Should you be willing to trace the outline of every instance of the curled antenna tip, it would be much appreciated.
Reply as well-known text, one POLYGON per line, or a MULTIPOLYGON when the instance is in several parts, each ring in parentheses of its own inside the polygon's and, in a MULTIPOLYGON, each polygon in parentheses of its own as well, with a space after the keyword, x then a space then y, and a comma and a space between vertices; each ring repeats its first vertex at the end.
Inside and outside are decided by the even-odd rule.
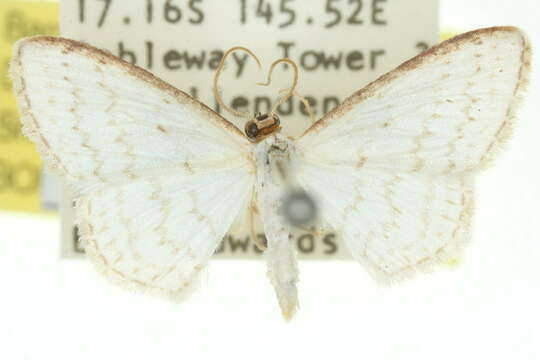
POLYGON ((249 49, 245 47, 239 46, 235 46, 226 51, 224 55, 223 56, 222 61, 230 54, 233 52, 238 51, 242 51, 247 53, 254 59, 257 64, 258 67, 261 68, 261 63, 257 56, 249 49))
POLYGON ((250 118, 251 114, 248 112, 244 112, 238 111, 228 106, 223 102, 221 94, 219 88, 219 78, 221 74, 225 67, 225 63, 228 56, 232 53, 236 51, 241 51, 245 52, 251 56, 256 62, 258 67, 261 68, 261 64, 257 56, 250 50, 244 47, 237 46, 231 48, 225 52, 222 58, 214 76, 214 82, 213 91, 217 102, 221 106, 227 111, 237 116, 242 117, 250 118))

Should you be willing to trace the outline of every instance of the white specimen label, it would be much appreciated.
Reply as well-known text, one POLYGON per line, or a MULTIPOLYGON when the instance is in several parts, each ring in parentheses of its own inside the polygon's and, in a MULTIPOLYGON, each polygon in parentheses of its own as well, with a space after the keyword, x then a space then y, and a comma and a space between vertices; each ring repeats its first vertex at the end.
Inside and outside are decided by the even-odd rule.
MULTIPOLYGON (((279 58, 288 57, 298 63, 301 72, 298 92, 306 97, 311 104, 317 118, 334 108, 347 97, 384 73, 437 42, 438 36, 438 2, 434 0, 419 0, 412 2, 388 0, 322 0, 312 1, 290 0, 139 0, 126 1, 111 0, 63 0, 61 7, 61 34, 65 37, 85 41, 146 69, 200 100, 216 111, 221 112, 212 94, 213 75, 225 50, 233 46, 244 46, 255 52, 264 65, 261 70, 243 53, 234 54, 228 61, 222 83, 223 97, 226 103, 239 110, 265 113, 277 97, 278 91, 290 85, 292 75, 286 65, 279 67, 274 74, 274 83, 267 87, 256 86, 255 82, 264 80, 269 63, 279 58)), ((316 235, 300 232, 292 236, 300 258, 348 258, 347 252, 337 237, 332 233, 316 235)), ((310 125, 310 118, 298 98, 293 98, 278 108, 285 135, 298 136, 310 125)), ((221 258, 232 257, 251 257, 261 255, 246 232, 246 236, 226 236, 216 255, 221 258)), ((69 195, 63 201, 63 256, 71 256, 83 253, 77 246, 69 195)), ((244 120, 223 114, 230 121, 243 128, 244 120)))

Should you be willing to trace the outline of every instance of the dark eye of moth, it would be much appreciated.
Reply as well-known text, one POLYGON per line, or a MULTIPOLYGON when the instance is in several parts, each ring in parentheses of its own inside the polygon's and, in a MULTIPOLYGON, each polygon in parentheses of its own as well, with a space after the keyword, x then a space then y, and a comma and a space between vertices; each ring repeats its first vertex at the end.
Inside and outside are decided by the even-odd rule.
POLYGON ((257 137, 258 133, 259 133, 259 129, 255 123, 254 122, 250 122, 247 126, 246 129, 246 133, 248 137, 253 138, 257 137))

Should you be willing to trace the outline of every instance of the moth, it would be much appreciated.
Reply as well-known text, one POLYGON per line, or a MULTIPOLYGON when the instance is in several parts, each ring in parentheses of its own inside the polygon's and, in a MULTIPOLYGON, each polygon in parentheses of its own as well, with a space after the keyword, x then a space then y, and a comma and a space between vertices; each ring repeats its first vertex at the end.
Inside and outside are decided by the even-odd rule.
POLYGON ((269 276, 284 317, 289 320, 298 309, 296 252, 288 237, 294 224, 282 213, 289 189, 299 189, 305 194, 304 203, 316 204, 319 227, 337 232, 352 254, 380 284, 393 284, 460 256, 465 245, 470 242, 474 175, 492 161, 510 137, 516 120, 515 111, 527 84, 531 52, 526 36, 515 27, 493 27, 465 33, 439 44, 408 61, 359 90, 311 126, 297 140, 282 136, 277 113, 251 115, 243 131, 203 104, 146 71, 87 44, 62 38, 39 36, 18 41, 11 63, 11 75, 22 118, 24 134, 35 143, 44 162, 68 183, 76 196, 76 217, 85 251, 100 272, 122 287, 162 295, 174 300, 185 298, 197 287, 202 273, 223 237, 237 220, 257 208, 267 240, 265 254, 269 276))

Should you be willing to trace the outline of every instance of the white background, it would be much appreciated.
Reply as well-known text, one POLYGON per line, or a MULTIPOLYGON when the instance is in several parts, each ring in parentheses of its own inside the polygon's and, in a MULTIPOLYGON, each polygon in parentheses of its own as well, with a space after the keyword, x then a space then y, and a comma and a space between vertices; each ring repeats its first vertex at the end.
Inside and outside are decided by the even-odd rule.
MULTIPOLYGON (((436 272, 391 288, 378 288, 357 263, 307 262, 301 264, 301 310, 296 319, 287 325, 282 320, 262 263, 213 261, 207 285, 189 301, 181 305, 175 305, 156 299, 126 293, 102 281, 87 262, 59 260, 59 223, 57 218, 0 213, 0 359, 174 359, 223 358, 246 359, 332 358, 399 359, 540 359, 540 309, 540 234, 538 228, 540 189, 540 135, 537 75, 533 73, 532 86, 520 114, 520 120, 508 150, 498 160, 496 166, 479 176, 474 241, 459 267, 436 272)), ((519 25, 527 31, 535 47, 540 49, 537 0, 441 0, 441 26, 462 30, 505 24, 519 25)), ((538 68, 539 60, 535 57, 532 71, 538 68)))

